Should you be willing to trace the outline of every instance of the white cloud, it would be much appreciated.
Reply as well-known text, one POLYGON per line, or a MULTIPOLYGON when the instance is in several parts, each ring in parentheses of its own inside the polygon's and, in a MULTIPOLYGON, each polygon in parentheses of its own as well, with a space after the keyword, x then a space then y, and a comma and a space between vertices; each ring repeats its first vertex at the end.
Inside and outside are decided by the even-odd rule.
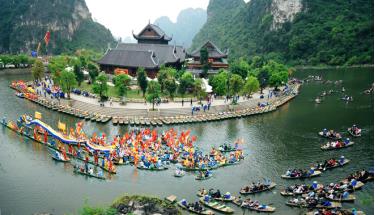
POLYGON ((168 16, 173 21, 175 21, 180 11, 189 7, 196 8, 207 8, 209 0, 85 0, 94 19, 111 30, 112 34, 116 37, 121 37, 132 36, 132 30, 137 33, 150 21, 151 23, 160 16, 168 16))

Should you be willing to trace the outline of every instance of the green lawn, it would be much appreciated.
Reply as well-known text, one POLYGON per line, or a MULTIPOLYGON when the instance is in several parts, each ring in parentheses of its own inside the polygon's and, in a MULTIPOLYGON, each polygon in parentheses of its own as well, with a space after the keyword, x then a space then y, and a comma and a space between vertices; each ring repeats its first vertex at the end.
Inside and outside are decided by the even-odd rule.
MULTIPOLYGON (((130 99, 142 99, 142 92, 137 90, 129 90, 126 97, 130 99)), ((80 87, 77 87, 80 89, 88 92, 93 93, 92 88, 92 86, 85 82, 82 82, 80 87)), ((112 86, 108 86, 109 90, 108 91, 108 96, 114 98, 119 98, 116 91, 115 87, 112 86)), ((185 99, 194 97, 194 95, 192 94, 186 94, 184 97, 185 99)), ((163 92, 162 97, 169 97, 169 95, 163 92)), ((175 95, 175 98, 181 98, 181 95, 175 95)))

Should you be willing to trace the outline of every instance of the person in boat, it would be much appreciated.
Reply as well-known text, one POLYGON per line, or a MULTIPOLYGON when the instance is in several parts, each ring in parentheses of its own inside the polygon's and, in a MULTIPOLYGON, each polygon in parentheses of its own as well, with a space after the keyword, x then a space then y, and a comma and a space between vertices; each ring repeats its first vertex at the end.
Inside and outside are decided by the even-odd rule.
POLYGON ((103 177, 103 171, 102 170, 98 170, 98 174, 97 172, 98 177, 103 177))
POLYGON ((91 175, 95 174, 94 173, 93 169, 90 167, 88 173, 91 175))
POLYGON ((218 190, 210 196, 214 197, 212 198, 221 198, 221 193, 219 189, 218 190))
POLYGON ((182 199, 184 200, 181 200, 181 204, 185 207, 188 207, 188 203, 187 203, 186 199, 182 199))
POLYGON ((226 192, 228 193, 225 193, 223 197, 225 198, 223 199, 227 199, 227 200, 231 198, 231 196, 230 192, 226 192))
POLYGON ((203 208, 199 202, 195 202, 193 207, 195 211, 201 212, 202 210, 203 212, 203 208))
POLYGON ((342 154, 342 156, 340 156, 339 160, 339 164, 342 165, 345 163, 345 158, 342 154))
POLYGON ((348 138, 347 137, 344 141, 345 146, 346 145, 350 143, 350 139, 348 138))

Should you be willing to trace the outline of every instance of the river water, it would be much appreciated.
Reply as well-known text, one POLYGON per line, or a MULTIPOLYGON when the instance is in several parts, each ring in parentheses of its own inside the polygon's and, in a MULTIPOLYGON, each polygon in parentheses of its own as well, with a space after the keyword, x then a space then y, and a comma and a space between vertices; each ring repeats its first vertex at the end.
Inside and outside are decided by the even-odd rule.
MULTIPOLYGON (((340 93, 325 97, 323 104, 316 105, 312 100, 324 90, 342 88, 333 84, 309 83, 302 86, 300 95, 290 102, 274 112, 254 117, 208 123, 173 126, 178 130, 191 129, 192 133, 197 136, 199 146, 207 151, 213 146, 218 146, 224 142, 231 143, 238 137, 244 138, 246 159, 240 165, 218 169, 214 173, 214 177, 206 181, 196 181, 191 173, 182 178, 173 177, 173 167, 163 172, 139 171, 130 166, 118 167, 118 173, 110 180, 102 181, 73 174, 73 170, 70 164, 58 163, 52 160, 48 150, 39 144, 22 137, 3 127, 0 128, 0 214, 31 214, 37 212, 49 212, 55 214, 76 214, 86 200, 90 205, 105 206, 123 194, 145 194, 163 198, 173 193, 180 199, 185 198, 190 201, 197 200, 196 191, 202 187, 219 189, 223 192, 229 191, 236 196, 241 186, 249 182, 267 178, 274 180, 278 185, 276 189, 253 197, 264 203, 271 203, 276 209, 275 214, 302 214, 303 210, 286 206, 287 199, 278 194, 282 186, 301 182, 281 179, 280 175, 288 168, 307 168, 313 162, 343 155, 352 160, 347 166, 325 172, 322 176, 304 182, 310 183, 314 180, 325 184, 338 181, 354 171, 373 166, 374 159, 373 150, 373 131, 374 126, 373 95, 360 94, 373 83, 373 68, 355 69, 304 70, 296 73, 295 76, 302 78, 308 75, 323 75, 324 79, 335 80, 342 79, 347 94, 354 96, 354 102, 347 104, 340 100, 340 93), (344 132, 354 122, 364 130, 362 138, 356 139, 353 147, 336 151, 320 151, 320 145, 327 141, 317 137, 317 132, 324 128, 330 128, 344 132)), ((43 120, 56 128, 58 119, 72 125, 79 119, 45 109, 33 103, 17 98, 8 86, 12 80, 25 79, 25 75, 2 76, 0 78, 0 113, 10 119, 16 119, 20 114, 27 113, 32 115, 37 110, 43 114, 43 120)), ((345 208, 357 207, 369 214, 373 214, 374 189, 373 182, 366 184, 362 190, 355 193, 357 199, 354 204, 344 204, 345 208)), ((109 123, 105 125, 86 121, 84 128, 87 133, 102 132, 113 135, 127 131, 128 127, 117 127, 109 123)), ((237 215, 245 212, 234 206, 237 215)), ((159 131, 168 127, 158 127, 159 131)), ((246 211, 246 215, 255 213, 246 211)))

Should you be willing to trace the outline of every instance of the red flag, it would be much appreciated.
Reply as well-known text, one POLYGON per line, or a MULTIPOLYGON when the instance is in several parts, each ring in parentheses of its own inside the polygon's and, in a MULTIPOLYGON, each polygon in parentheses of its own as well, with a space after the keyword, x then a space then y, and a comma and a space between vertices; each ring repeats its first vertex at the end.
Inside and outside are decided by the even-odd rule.
POLYGON ((45 44, 48 45, 48 44, 50 40, 50 33, 51 32, 47 31, 44 37, 45 44))

